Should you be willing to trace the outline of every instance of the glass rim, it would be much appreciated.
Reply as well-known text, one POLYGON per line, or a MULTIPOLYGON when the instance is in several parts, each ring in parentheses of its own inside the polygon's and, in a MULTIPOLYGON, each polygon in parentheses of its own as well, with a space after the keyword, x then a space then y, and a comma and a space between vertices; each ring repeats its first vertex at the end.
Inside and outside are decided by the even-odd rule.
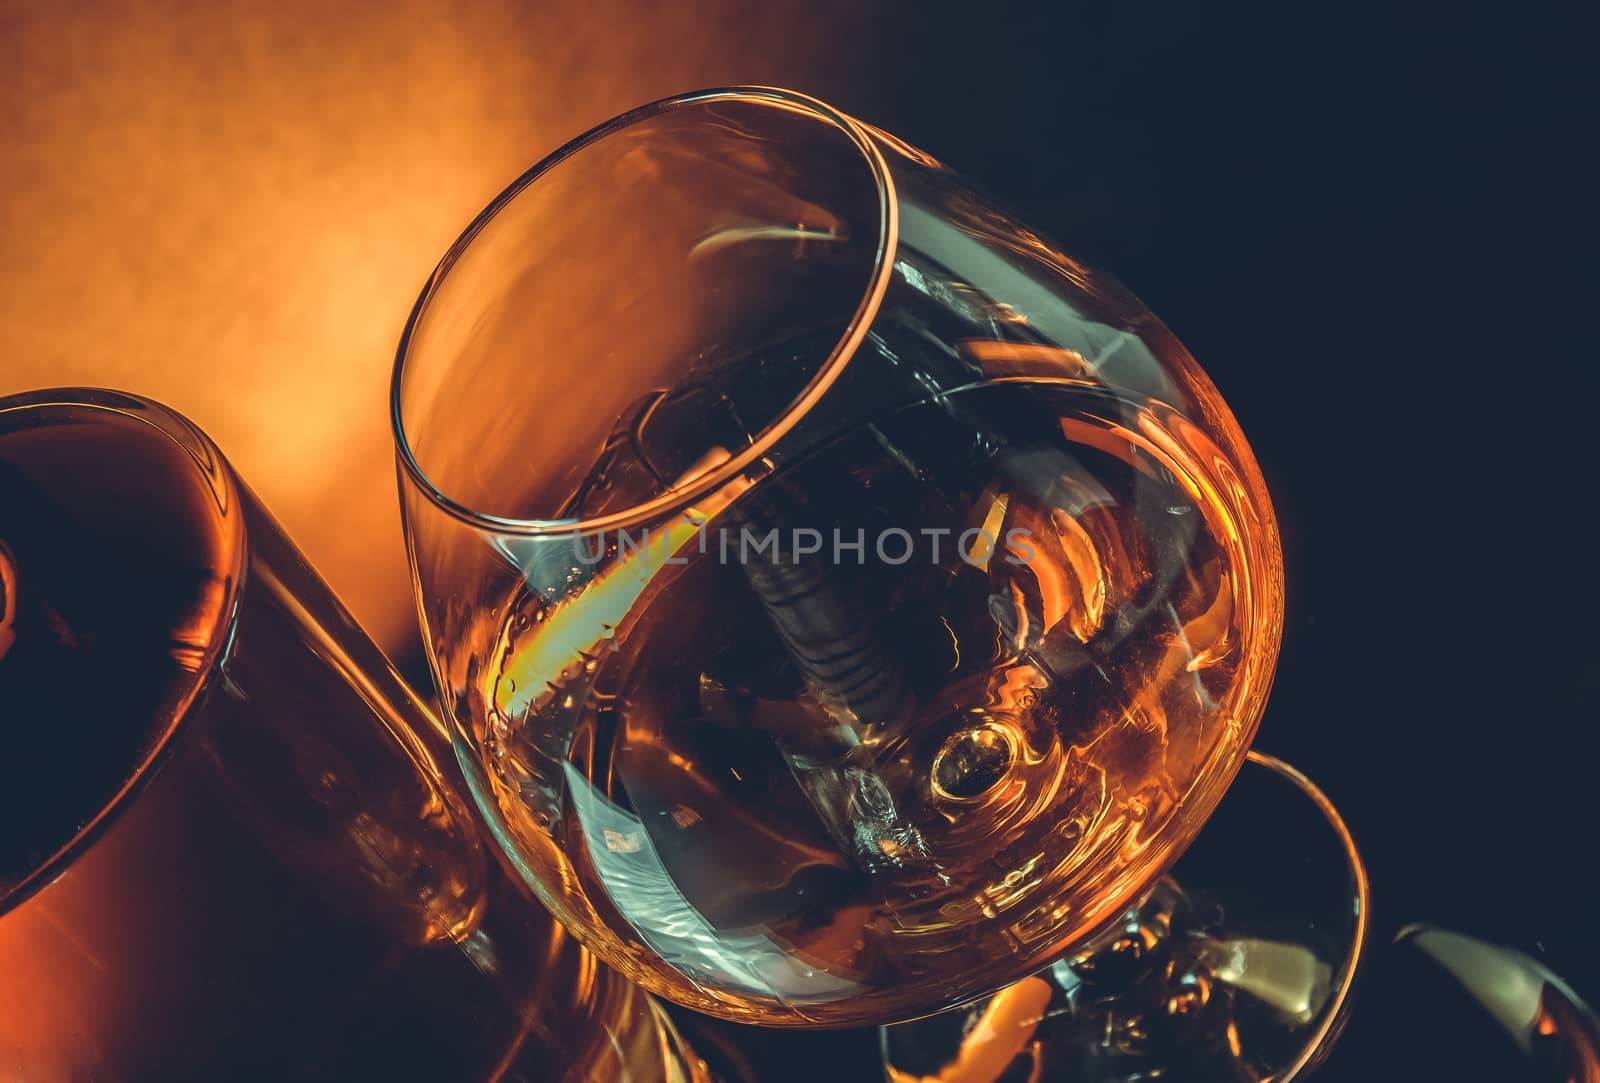
POLYGON ((171 441, 187 457, 196 477, 217 497, 220 520, 229 525, 226 532, 231 540, 217 630, 206 644, 197 668, 174 681, 174 693, 149 725, 150 743, 133 758, 114 791, 102 800, 74 833, 8 888, 0 890, 0 918, 12 912, 70 868, 73 862, 126 813, 163 763, 197 707, 220 664, 230 641, 244 582, 248 540, 243 526, 239 480, 215 443, 184 416, 158 402, 129 392, 81 387, 39 389, 0 398, 0 424, 10 414, 40 410, 82 410, 103 412, 139 422, 171 441))
POLYGON ((690 509, 697 500, 740 476, 767 453, 820 401, 855 355, 877 315, 888 286, 899 241, 899 204, 888 164, 874 137, 876 130, 808 94, 776 87, 750 85, 710 88, 663 98, 613 117, 560 146, 515 179, 463 231, 431 273, 409 315, 399 342, 390 382, 390 417, 393 440, 402 476, 438 510, 468 525, 502 534, 533 537, 576 536, 645 525, 690 509), (876 189, 879 208, 879 235, 870 277, 853 314, 821 365, 799 394, 739 452, 688 482, 618 511, 587 518, 550 519, 505 517, 483 512, 460 503, 438 487, 419 463, 407 436, 402 399, 402 386, 413 340, 435 294, 479 233, 539 178, 585 148, 638 123, 679 108, 717 101, 740 101, 804 114, 832 125, 852 143, 867 166, 876 189))
POLYGON ((1336 985, 1331 989, 1318 1026, 1293 1061, 1278 1070, 1274 1077, 1288 1083, 1321 1063, 1348 1022, 1354 987, 1368 960, 1368 944, 1371 922, 1371 895, 1370 876, 1363 856, 1342 816, 1330 798, 1299 769, 1277 757, 1251 748, 1242 759, 1240 767, 1247 763, 1268 769, 1299 790, 1314 806, 1332 832, 1347 861, 1354 891, 1354 923, 1349 952, 1349 965, 1336 985))

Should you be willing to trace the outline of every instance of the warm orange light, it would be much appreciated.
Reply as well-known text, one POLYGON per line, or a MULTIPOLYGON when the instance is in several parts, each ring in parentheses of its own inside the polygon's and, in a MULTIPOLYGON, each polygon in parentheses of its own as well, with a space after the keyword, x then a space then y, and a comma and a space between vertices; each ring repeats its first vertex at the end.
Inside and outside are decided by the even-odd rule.
POLYGON ((175 407, 210 432, 376 639, 394 650, 416 634, 398 520, 386 408, 389 368, 403 322, 428 272, 472 216, 520 171, 582 129, 652 98, 701 86, 756 81, 808 86, 822 66, 840 74, 824 91, 840 99, 872 69, 844 62, 860 15, 840 7, 822 16, 793 2, 756 7, 717 0, 687 20, 677 6, 490 1, 464 6, 365 3, 312 7, 162 0, 137 8, 39 4, 7 10, 0 59, 0 395, 48 385, 108 386, 150 395, 175 407))
MULTIPOLYGON (((891 1067, 887 1071, 893 1083, 982 1083, 999 1078, 1025 1050, 1032 1039, 1052 995, 1050 982, 1033 976, 1006 988, 991 998, 971 1031, 964 1040, 956 1059, 933 1076, 914 1076, 891 1067)), ((1039 1066, 1035 1065, 1030 1081, 1038 1078, 1039 1066)))

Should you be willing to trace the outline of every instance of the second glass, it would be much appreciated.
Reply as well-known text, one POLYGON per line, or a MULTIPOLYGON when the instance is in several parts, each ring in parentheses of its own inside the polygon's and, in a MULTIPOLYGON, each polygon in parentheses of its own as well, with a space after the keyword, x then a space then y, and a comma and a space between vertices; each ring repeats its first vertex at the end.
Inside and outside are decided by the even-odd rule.
POLYGON ((424 1079, 702 1081, 703 1071, 645 995, 608 972, 543 912, 484 845, 439 728, 208 439, 181 417, 150 401, 109 391, 63 389, 0 399, 0 1078, 42 1083, 88 1080, 146 1081, 424 1079))

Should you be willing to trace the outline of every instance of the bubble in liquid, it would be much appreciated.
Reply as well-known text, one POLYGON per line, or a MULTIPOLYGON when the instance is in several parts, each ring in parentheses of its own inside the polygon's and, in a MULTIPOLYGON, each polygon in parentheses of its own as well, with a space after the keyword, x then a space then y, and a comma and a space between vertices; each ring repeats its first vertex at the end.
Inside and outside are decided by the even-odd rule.
POLYGON ((1009 771, 1015 758, 1015 747, 1011 734, 1003 727, 993 724, 983 724, 964 728, 947 739, 936 755, 933 764, 933 786, 936 794, 947 799, 959 801, 975 800, 991 790, 1001 782, 1009 771))

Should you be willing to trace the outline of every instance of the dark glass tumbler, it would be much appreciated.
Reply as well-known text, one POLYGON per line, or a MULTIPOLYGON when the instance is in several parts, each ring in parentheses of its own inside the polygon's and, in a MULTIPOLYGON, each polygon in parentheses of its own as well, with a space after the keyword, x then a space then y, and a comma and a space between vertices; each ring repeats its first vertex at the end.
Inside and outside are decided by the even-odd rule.
POLYGON ((56 390, 0 400, 0 1078, 29 1080, 332 1079, 696 1079, 699 1070, 681 1059, 670 1027, 645 995, 605 971, 504 874, 483 842, 440 728, 204 435, 179 416, 145 399, 102 391, 56 390))

